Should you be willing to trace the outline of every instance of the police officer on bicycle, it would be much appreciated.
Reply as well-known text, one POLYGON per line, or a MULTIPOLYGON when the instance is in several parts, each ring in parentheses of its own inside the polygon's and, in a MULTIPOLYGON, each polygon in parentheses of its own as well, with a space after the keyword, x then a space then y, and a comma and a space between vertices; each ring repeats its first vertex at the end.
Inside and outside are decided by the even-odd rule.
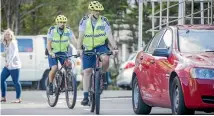
POLYGON ((76 39, 73 33, 67 25, 66 27, 67 19, 64 15, 58 15, 55 20, 56 24, 55 26, 51 26, 48 31, 47 36, 47 51, 49 55, 48 56, 49 65, 51 69, 49 73, 49 85, 48 90, 49 88, 49 94, 52 95, 53 95, 53 83, 52 83, 55 76, 55 74, 57 69, 58 59, 60 63, 63 64, 65 59, 60 58, 56 58, 56 55, 66 55, 68 51, 69 45, 69 43, 73 44, 75 46, 77 45, 76 40, 76 39))
MULTIPOLYGON (((100 15, 100 12, 104 10, 104 8, 102 4, 97 1, 93 1, 89 4, 88 8, 91 12, 88 16, 84 16, 81 20, 79 26, 79 35, 77 49, 79 54, 82 54, 82 50, 89 51, 105 52, 109 52, 108 46, 106 41, 108 40, 113 49, 113 54, 117 54, 118 50, 117 46, 112 34, 110 25, 106 17, 100 15)), ((88 105, 89 100, 88 97, 89 93, 88 93, 90 81, 90 76, 91 78, 93 68, 96 64, 96 56, 92 56, 84 55, 84 53, 82 58, 83 60, 83 88, 84 94, 83 92, 84 97, 82 101, 81 102, 82 105, 88 105)), ((101 55, 102 65, 102 73, 103 77, 104 75, 107 70, 109 66, 109 56, 105 55, 101 55)))

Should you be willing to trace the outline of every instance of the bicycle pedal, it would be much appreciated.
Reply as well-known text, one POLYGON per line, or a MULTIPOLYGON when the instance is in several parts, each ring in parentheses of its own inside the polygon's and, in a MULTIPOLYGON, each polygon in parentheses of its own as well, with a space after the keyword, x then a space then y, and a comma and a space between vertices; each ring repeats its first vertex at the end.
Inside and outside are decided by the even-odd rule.
POLYGON ((82 105, 85 106, 90 106, 90 104, 85 104, 87 105, 82 105))

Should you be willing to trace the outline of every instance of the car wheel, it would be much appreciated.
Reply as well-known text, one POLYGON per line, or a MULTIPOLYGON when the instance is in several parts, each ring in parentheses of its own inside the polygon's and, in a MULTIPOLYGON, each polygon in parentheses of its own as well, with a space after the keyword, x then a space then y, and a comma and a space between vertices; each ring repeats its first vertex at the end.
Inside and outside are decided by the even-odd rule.
POLYGON ((135 113, 136 114, 149 114, 151 111, 152 107, 144 103, 142 99, 138 85, 137 78, 134 78, 133 82, 131 83, 133 84, 132 87, 132 101, 133 109, 135 113))
POLYGON ((185 105, 183 94, 179 79, 177 78, 179 77, 175 77, 172 84, 171 94, 172 114, 175 115, 191 114, 194 114, 195 112, 194 110, 190 109, 188 109, 185 105))
POLYGON ((50 70, 46 70, 43 75, 43 77, 40 82, 40 90, 46 90, 46 85, 47 87, 46 83, 47 79, 48 79, 48 75, 50 70))

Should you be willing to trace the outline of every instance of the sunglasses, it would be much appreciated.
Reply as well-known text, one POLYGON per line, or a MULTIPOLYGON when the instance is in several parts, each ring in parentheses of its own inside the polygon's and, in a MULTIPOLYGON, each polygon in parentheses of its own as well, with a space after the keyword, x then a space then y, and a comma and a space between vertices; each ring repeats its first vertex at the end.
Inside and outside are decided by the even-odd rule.
POLYGON ((91 11, 98 12, 102 12, 98 10, 93 10, 91 11))
POLYGON ((64 23, 65 24, 67 22, 58 22, 60 23, 64 23))

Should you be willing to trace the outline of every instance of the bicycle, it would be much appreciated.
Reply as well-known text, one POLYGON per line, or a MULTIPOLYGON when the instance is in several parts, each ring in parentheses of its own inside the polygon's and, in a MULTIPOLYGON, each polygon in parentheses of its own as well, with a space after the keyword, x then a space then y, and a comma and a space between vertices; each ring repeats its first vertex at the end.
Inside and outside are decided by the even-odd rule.
POLYGON ((90 79, 89 94, 89 105, 91 108, 90 112, 94 112, 96 106, 96 114, 99 114, 100 112, 100 95, 101 95, 103 90, 102 85, 106 79, 100 77, 104 77, 101 74, 101 61, 100 56, 103 55, 112 55, 112 52, 95 52, 97 51, 92 52, 84 51, 83 54, 88 55, 95 55, 96 57, 96 64, 94 68, 93 66, 93 72, 90 79), (103 81, 103 83, 100 82, 103 81))
MULTIPOLYGON (((73 74, 72 69, 76 66, 72 66, 72 60, 69 58, 74 57, 76 58, 80 56, 78 55, 56 55, 56 58, 65 58, 64 64, 62 65, 60 69, 58 68, 56 72, 55 77, 53 81, 53 96, 49 95, 49 91, 50 90, 46 89, 47 99, 48 97, 48 102, 49 106, 53 107, 57 104, 59 96, 61 92, 65 92, 66 100, 67 105, 69 109, 73 109, 76 103, 77 91, 76 79, 76 75, 73 74), (73 94, 72 99, 70 102, 69 93, 71 91, 73 94), (51 102, 51 97, 55 97, 54 96, 56 97, 51 102)), ((49 83, 49 77, 46 83, 47 87, 48 89, 49 83)), ((73 64, 75 64, 74 62, 73 64)))

